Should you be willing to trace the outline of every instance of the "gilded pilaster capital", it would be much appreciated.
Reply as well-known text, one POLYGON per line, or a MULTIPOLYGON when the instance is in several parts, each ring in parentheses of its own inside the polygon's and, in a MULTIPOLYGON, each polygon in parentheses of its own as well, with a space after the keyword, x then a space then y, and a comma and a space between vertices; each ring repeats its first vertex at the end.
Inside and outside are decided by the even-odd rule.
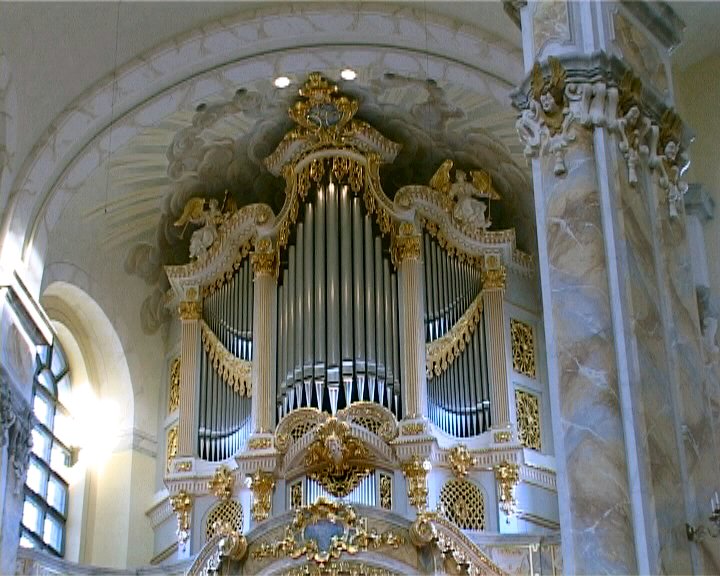
POLYGON ((199 320, 202 315, 202 301, 198 300, 193 301, 182 301, 179 306, 178 311, 180 319, 184 321, 195 320, 199 320))
POLYGON ((504 290, 506 287, 506 270, 505 266, 499 266, 498 268, 490 269, 483 269, 481 276, 482 284, 484 290, 504 290))
POLYGON ((419 260, 421 256, 421 236, 416 234, 411 235, 397 235, 393 237, 392 246, 392 254, 395 265, 398 266, 407 259, 419 260))
POLYGON ((270 276, 277 278, 279 271, 277 252, 273 251, 271 252, 256 252, 252 254, 251 260, 254 273, 256 278, 263 275, 270 276))

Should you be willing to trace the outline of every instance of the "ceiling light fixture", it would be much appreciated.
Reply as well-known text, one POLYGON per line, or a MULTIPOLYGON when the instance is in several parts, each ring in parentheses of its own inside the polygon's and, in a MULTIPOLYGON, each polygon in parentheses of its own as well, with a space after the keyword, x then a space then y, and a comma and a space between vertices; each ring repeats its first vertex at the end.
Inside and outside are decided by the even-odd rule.
POLYGON ((285 76, 278 76, 274 81, 274 85, 278 88, 284 88, 290 85, 291 82, 289 78, 285 76))
POLYGON ((340 76, 344 79, 349 81, 353 80, 357 77, 357 73, 353 70, 348 68, 345 69, 340 72, 340 76))

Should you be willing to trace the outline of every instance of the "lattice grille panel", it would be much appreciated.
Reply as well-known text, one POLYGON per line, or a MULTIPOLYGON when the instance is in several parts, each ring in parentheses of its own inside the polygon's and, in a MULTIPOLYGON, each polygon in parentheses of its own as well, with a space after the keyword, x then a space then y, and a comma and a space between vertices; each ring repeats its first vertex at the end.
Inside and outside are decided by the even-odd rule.
POLYGON ((235 531, 242 532, 243 526, 243 512, 242 505, 238 502, 234 500, 228 500, 219 503, 210 511, 207 517, 205 527, 205 536, 208 541, 214 534, 214 527, 216 522, 223 524, 228 523, 235 531))
POLYGON ((535 350, 533 328, 529 325, 515 319, 511 319, 510 322, 512 346, 513 364, 513 369, 517 372, 528 376, 532 378, 536 378, 536 373, 535 350))
POLYGON ((541 435, 539 405, 539 399, 537 395, 520 390, 515 390, 515 396, 516 410, 519 441, 526 447, 537 450, 541 450, 541 435))
POLYGON ((447 482, 443 487, 440 494, 440 501, 443 509, 448 519, 462 529, 467 530, 484 530, 485 524, 485 506, 483 493, 477 486, 466 480, 458 480, 454 479, 447 482))

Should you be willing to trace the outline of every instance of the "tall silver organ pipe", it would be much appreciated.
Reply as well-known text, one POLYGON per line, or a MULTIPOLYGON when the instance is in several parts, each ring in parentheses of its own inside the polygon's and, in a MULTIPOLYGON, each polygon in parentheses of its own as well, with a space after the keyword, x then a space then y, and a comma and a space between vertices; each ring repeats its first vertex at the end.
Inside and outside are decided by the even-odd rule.
MULTIPOLYGON (((240 450, 249 432, 251 403, 249 398, 238 394, 224 381, 214 368, 207 352, 201 346, 199 371, 200 379, 197 453, 201 459, 219 461, 230 457, 240 450)), ((231 279, 205 299, 203 307, 203 320, 226 349, 236 357, 248 361, 252 361, 252 327, 253 277, 249 259, 245 259, 231 279)))
POLYGON ((400 416, 399 338, 397 276, 390 263, 387 240, 382 238, 373 220, 366 212, 360 192, 353 191, 344 179, 338 181, 326 176, 309 190, 306 203, 300 211, 299 223, 281 259, 281 270, 278 289, 277 354, 278 378, 278 420, 299 407, 314 407, 333 413, 356 401, 371 401, 385 406, 400 416))
MULTIPOLYGON (((428 375, 428 407, 430 419, 443 431, 455 437, 470 437, 478 435, 490 428, 489 389, 484 322, 480 319, 466 347, 440 375, 428 375)), ((426 232, 422 242, 423 252, 425 291, 425 322, 426 342, 430 343, 448 333, 457 323, 479 295, 481 290, 480 272, 476 267, 452 257, 426 232)))

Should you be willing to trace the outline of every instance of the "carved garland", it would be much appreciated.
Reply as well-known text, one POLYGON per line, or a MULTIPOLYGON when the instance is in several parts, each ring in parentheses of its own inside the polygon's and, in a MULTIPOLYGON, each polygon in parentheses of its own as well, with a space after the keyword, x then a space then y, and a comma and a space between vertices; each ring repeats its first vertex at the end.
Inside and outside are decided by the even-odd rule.
POLYGON ((241 395, 251 396, 252 390, 252 363, 238 358, 227 350, 204 321, 200 321, 202 343, 214 368, 220 377, 237 393, 241 395))
POLYGON ((465 349, 466 345, 469 343, 478 323, 482 316, 484 292, 481 291, 476 298, 456 324, 443 336, 431 342, 426 345, 426 370, 427 378, 430 379, 443 373, 465 349))

